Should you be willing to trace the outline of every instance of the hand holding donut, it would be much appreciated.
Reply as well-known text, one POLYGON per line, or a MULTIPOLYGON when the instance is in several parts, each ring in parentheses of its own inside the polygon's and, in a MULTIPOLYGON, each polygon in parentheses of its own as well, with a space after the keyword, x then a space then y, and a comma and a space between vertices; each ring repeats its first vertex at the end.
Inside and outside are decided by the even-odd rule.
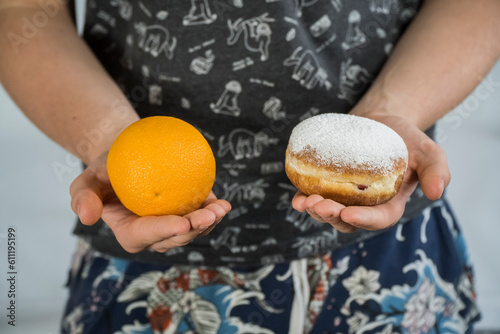
MULTIPOLYGON (((349 233, 361 228, 368 230, 379 230, 393 225, 402 217, 407 200, 420 182, 424 194, 430 199, 434 200, 440 198, 445 188, 450 182, 450 174, 444 150, 440 147, 422 131, 412 124, 401 117, 374 113, 365 116, 386 125, 397 133, 403 139, 408 151, 408 164, 402 182, 393 182, 393 187, 399 190, 395 196, 385 202, 371 206, 356 206, 344 201, 350 207, 338 202, 344 200, 329 196, 322 196, 309 192, 309 196, 299 190, 292 201, 293 208, 302 212, 306 211, 318 221, 328 223, 341 232, 349 233)), ((355 187, 360 186, 360 190, 364 190, 364 185, 355 183, 355 187)), ((391 151, 383 153, 391 155, 391 151)), ((383 150, 378 151, 374 153, 382 153, 383 150)))

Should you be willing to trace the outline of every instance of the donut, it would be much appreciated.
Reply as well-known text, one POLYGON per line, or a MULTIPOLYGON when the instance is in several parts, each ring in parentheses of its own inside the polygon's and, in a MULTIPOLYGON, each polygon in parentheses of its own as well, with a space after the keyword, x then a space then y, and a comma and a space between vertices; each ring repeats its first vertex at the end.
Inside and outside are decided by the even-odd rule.
POLYGON ((307 119, 298 124, 292 131, 286 152, 285 167, 286 174, 294 186, 307 195, 317 194, 347 206, 368 206, 381 204, 391 199, 399 192, 408 163, 408 152, 404 141, 394 130, 379 122, 367 118, 346 114, 329 113, 318 115, 307 119))

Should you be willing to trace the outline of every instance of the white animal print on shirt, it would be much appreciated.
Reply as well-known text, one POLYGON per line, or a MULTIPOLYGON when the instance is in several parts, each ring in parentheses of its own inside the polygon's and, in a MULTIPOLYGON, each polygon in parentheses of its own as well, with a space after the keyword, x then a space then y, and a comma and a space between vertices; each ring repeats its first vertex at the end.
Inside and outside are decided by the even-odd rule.
POLYGON ((221 186, 223 193, 218 196, 230 202, 234 201, 239 204, 251 204, 255 208, 259 208, 265 200, 266 195, 265 188, 269 187, 269 184, 264 182, 264 179, 259 179, 259 180, 245 184, 234 183, 232 184, 226 184, 226 183, 221 186))
POLYGON ((224 135, 219 138, 219 148, 217 154, 219 158, 224 157, 229 152, 235 160, 250 159, 259 157, 263 152, 265 147, 272 145, 276 145, 278 142, 278 138, 270 138, 269 135, 262 131, 257 133, 251 131, 246 129, 239 128, 232 131, 229 135, 227 139, 224 135))
POLYGON ((272 96, 264 103, 263 109, 262 111, 264 115, 270 119, 277 120, 283 119, 286 118, 286 113, 285 109, 282 104, 282 102, 279 98, 272 96))
POLYGON ((302 15, 302 11, 304 7, 308 7, 313 5, 319 0, 295 0, 296 12, 297 17, 301 17, 302 15))
POLYGON ((341 63, 341 68, 339 82, 339 89, 340 93, 338 95, 339 98, 344 99, 350 102, 350 103, 354 103, 355 97, 359 94, 363 92, 367 85, 371 80, 372 77, 369 72, 365 69, 358 65, 352 64, 352 59, 349 59, 341 63))
POLYGON ((118 10, 120 17, 127 21, 129 21, 132 16, 133 12, 133 7, 129 1, 125 0, 113 0, 109 3, 114 7, 118 7, 118 10))
POLYGON ((227 40, 228 45, 232 45, 236 44, 242 34, 244 34, 244 44, 247 50, 254 52, 258 52, 261 54, 260 61, 266 61, 269 57, 269 46, 271 42, 271 36, 272 32, 269 23, 274 22, 274 19, 268 17, 268 13, 265 13, 257 17, 245 20, 242 18, 237 19, 234 23, 230 20, 227 21, 230 34, 227 40))
POLYGON ((191 7, 188 14, 183 18, 183 26, 203 25, 207 25, 213 23, 217 19, 217 15, 211 12, 208 0, 191 0, 191 7))
POLYGON ((153 25, 147 26, 141 22, 135 24, 135 29, 139 37, 138 47, 142 50, 156 58, 163 52, 168 59, 173 59, 174 55, 174 51, 177 45, 177 39, 171 36, 168 30, 164 27, 160 25, 153 25))
POLYGON ((328 90, 331 89, 332 85, 328 80, 328 76, 325 70, 320 66, 318 61, 313 52, 309 50, 305 50, 301 47, 297 47, 289 58, 285 59, 283 63, 284 66, 294 66, 292 78, 300 83, 300 85, 309 90, 314 88, 318 85, 324 87, 328 90))
POLYGON ((238 117, 240 115, 241 109, 239 108, 237 99, 242 90, 241 84, 237 81, 233 80, 227 83, 223 92, 219 98, 216 103, 211 103, 210 108, 214 113, 238 117))
POLYGON ((312 36, 316 38, 320 36, 324 33, 330 28, 332 23, 329 17, 326 14, 321 17, 314 23, 310 26, 309 30, 310 30, 312 36))
POLYGON ((214 64, 215 56, 212 51, 211 49, 210 49, 205 52, 205 56, 200 56, 193 59, 190 65, 190 70, 199 75, 205 75, 209 73, 212 68, 214 64))
POLYGON ((342 48, 345 50, 349 50, 353 48, 360 47, 366 44, 368 40, 365 34, 361 31, 360 27, 361 15, 356 9, 350 12, 348 19, 348 26, 345 40, 342 44, 342 48))

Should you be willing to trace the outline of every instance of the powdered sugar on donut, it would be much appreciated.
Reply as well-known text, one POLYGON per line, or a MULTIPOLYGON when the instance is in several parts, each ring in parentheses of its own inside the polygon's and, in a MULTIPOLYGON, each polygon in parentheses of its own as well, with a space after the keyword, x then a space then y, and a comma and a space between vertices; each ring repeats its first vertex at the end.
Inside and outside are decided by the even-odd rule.
POLYGON ((401 137, 393 130, 382 123, 369 119, 348 114, 341 114, 329 113, 312 117, 298 124, 293 130, 289 142, 289 148, 292 153, 297 154, 308 152, 313 152, 321 164, 329 166, 350 167, 354 168, 359 167, 378 172, 390 172, 394 166, 394 162, 403 159, 408 160, 408 152, 405 144, 401 137))

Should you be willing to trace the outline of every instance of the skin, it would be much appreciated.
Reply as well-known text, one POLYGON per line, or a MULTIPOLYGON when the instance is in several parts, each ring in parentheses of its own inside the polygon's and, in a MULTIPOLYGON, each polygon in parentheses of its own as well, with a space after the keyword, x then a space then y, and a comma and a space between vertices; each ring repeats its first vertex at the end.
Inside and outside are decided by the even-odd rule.
MULTIPOLYGON (((123 129, 138 118, 133 108, 78 35, 67 9, 63 6, 37 33, 15 49, 6 37, 10 31, 22 36, 23 17, 30 18, 40 10, 36 0, 2 0, 0 7, 0 81, 12 98, 31 121, 56 142, 86 163, 88 167, 71 185, 71 206, 84 224, 92 225, 102 216, 126 251, 135 252, 148 248, 163 252, 170 248, 187 244, 196 237, 208 233, 232 208, 227 201, 219 200, 212 193, 201 208, 185 216, 138 217, 123 207, 113 193, 105 167, 107 153, 113 141, 123 129), (93 143, 90 150, 82 150, 81 143, 88 140, 83 130, 100 129, 105 119, 113 120, 113 128, 101 132, 103 138, 93 143)), ((329 223, 341 232, 351 232, 359 228, 372 230, 384 228, 393 224, 401 217, 406 201, 419 180, 425 195, 431 199, 438 199, 451 180, 444 151, 422 132, 465 98, 493 66, 500 53, 500 26, 498 19, 500 12, 500 0, 428 0, 416 19, 395 48, 389 60, 369 91, 351 113, 377 120, 391 127, 402 136, 409 150, 409 167, 400 193, 388 203, 372 207, 346 207, 318 195, 306 196, 298 192, 291 203, 297 211, 306 211, 318 221, 329 223)))

